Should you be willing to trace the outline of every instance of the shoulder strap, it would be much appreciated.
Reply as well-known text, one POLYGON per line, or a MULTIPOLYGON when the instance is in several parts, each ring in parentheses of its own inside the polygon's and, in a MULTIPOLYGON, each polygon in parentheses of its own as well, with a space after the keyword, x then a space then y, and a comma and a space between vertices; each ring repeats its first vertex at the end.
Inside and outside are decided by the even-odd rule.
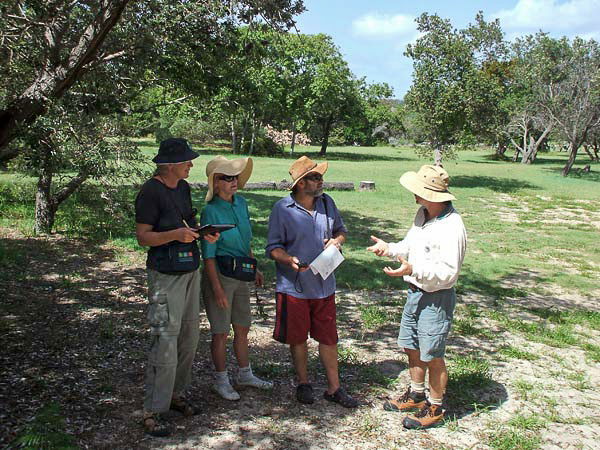
POLYGON ((329 197, 328 195, 324 193, 322 197, 323 198, 325 213, 326 218, 327 232, 328 236, 331 240, 332 236, 332 231, 329 224, 328 209, 327 202, 328 204, 327 198, 329 197))
POLYGON ((159 181, 159 182, 163 187, 166 190, 167 194, 171 200, 177 211, 181 217, 182 223, 188 228, 190 227, 189 226, 186 221, 182 212, 176 202, 170 189, 169 190, 165 184, 163 183, 159 181))

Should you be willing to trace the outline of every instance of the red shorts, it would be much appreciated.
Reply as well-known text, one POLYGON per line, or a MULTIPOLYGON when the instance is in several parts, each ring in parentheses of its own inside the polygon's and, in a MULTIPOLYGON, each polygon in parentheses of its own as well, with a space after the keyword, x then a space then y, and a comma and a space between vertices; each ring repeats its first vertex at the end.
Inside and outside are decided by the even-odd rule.
POLYGON ((311 337, 320 343, 326 345, 335 345, 338 341, 336 322, 336 315, 335 294, 321 299, 300 299, 284 293, 276 293, 276 321, 273 336, 275 340, 288 344, 301 344, 307 340, 309 332, 311 337))

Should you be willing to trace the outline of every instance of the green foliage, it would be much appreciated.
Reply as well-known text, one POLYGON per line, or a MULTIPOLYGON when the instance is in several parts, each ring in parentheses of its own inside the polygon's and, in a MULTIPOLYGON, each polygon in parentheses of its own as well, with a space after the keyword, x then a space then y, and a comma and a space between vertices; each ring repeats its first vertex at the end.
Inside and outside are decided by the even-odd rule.
POLYGON ((270 137, 265 135, 261 132, 255 137, 254 146, 251 152, 251 141, 245 141, 242 150, 245 153, 250 154, 254 156, 281 156, 283 153, 283 146, 276 143, 270 137))
POLYGON ((27 425, 14 442, 20 448, 30 450, 76 449, 75 438, 65 431, 65 421, 60 412, 60 406, 56 403, 49 403, 41 409, 33 420, 27 425))
POLYGON ((510 345, 506 345, 499 348, 498 352, 503 355, 511 358, 531 361, 539 359, 539 356, 535 354, 510 345))
POLYGON ((488 123, 493 123, 497 112, 496 107, 501 97, 502 92, 496 80, 488 75, 484 69, 486 62, 492 60, 503 53, 502 33, 498 22, 485 23, 481 14, 476 15, 476 25, 470 25, 467 29, 459 31, 453 28, 450 22, 435 15, 424 13, 417 19, 418 29, 423 35, 413 44, 408 45, 406 55, 413 59, 413 83, 406 97, 406 101, 415 114, 413 118, 417 126, 426 137, 430 148, 437 151, 447 151, 448 145, 459 142, 467 135, 481 134, 486 128, 488 123))
POLYGON ((364 328, 369 329, 375 329, 383 325, 388 322, 389 318, 389 314, 387 313, 386 309, 375 305, 371 305, 367 306, 360 306, 359 309, 362 322, 364 328))

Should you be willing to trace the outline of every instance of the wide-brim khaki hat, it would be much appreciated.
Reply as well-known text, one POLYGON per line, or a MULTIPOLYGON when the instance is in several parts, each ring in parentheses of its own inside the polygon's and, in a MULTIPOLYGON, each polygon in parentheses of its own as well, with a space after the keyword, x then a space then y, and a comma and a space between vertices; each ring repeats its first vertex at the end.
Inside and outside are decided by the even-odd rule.
POLYGON ((328 167, 328 161, 319 164, 315 162, 306 156, 303 156, 299 158, 290 166, 289 173, 292 179, 292 183, 290 187, 290 191, 302 178, 311 173, 318 173, 322 175, 327 171, 328 167))
POLYGON ((206 170, 206 174, 208 178, 208 191, 205 198, 206 202, 211 201, 214 195, 214 175, 218 173, 220 174, 232 176, 238 175, 238 189, 242 189, 250 177, 253 169, 253 162, 251 158, 241 158, 229 160, 221 155, 217 156, 207 163, 206 170))
POLYGON ((400 177, 400 184, 413 193, 426 200, 433 202, 442 202, 456 200, 455 196, 448 190, 449 182, 449 176, 445 169, 439 166, 423 165, 418 172, 407 172, 400 177))

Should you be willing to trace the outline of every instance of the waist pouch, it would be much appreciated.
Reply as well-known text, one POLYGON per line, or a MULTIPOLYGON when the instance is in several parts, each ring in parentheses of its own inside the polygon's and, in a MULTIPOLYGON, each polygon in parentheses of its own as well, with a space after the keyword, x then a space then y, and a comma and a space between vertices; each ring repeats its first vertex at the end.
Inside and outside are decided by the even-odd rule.
POLYGON ((247 257, 242 257, 220 256, 216 256, 216 260, 220 273, 224 276, 242 281, 254 281, 257 268, 257 261, 255 258, 247 257))
POLYGON ((168 244, 153 248, 150 257, 154 266, 158 272, 170 274, 175 274, 191 272, 198 269, 200 262, 200 252, 198 246, 195 241, 190 243, 183 243, 175 241, 168 244))

